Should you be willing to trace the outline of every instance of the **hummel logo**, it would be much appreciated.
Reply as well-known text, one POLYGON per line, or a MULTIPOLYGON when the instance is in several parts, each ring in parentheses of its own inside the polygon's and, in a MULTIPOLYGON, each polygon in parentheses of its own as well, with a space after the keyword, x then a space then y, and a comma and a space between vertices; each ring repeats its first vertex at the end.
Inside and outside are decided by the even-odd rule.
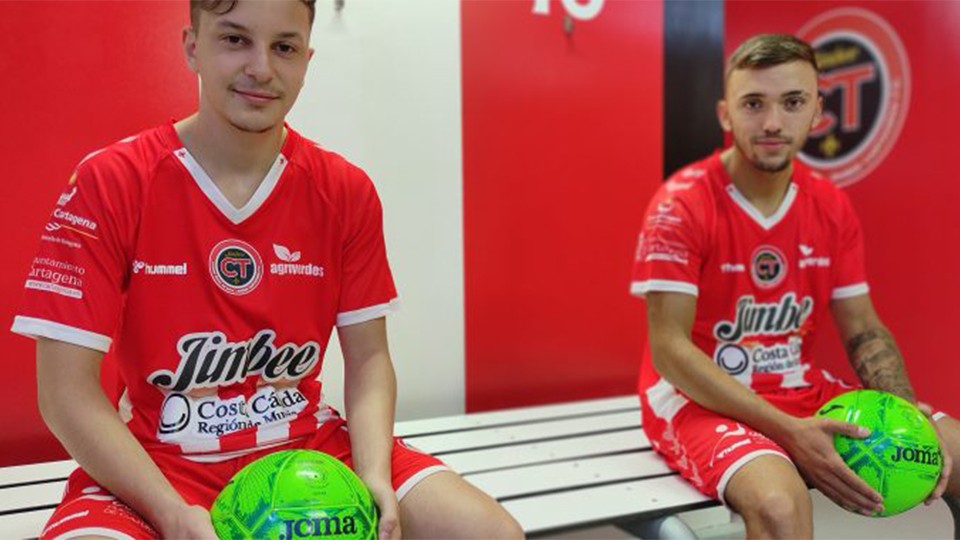
POLYGON ((273 244, 274 252, 277 257, 281 260, 285 262, 296 262, 300 260, 301 256, 301 252, 299 251, 291 252, 287 247, 277 244, 273 244))
POLYGON ((813 252, 814 251, 813 247, 803 244, 799 244, 799 248, 803 256, 810 256, 813 252))

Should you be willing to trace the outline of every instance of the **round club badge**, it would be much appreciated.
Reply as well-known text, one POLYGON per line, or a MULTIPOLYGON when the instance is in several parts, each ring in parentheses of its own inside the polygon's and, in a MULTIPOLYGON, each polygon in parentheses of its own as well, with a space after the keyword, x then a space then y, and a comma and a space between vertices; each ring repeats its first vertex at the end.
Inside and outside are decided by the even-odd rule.
POLYGON ((796 33, 813 46, 820 69, 819 89, 824 98, 824 108, 821 121, 815 126, 799 156, 802 161, 831 178, 838 186, 846 186, 861 180, 883 162, 895 144, 905 122, 910 98, 910 69, 904 45, 889 23, 871 11, 859 8, 840 8, 825 12, 811 20, 796 33))
POLYGON ((762 288, 773 288, 780 284, 785 278, 787 274, 787 262, 786 258, 780 250, 775 247, 767 245, 764 245, 757 248, 751 257, 751 275, 753 280, 756 285, 762 288))
POLYGON ((214 282, 224 291, 233 295, 244 295, 254 290, 259 284, 262 278, 264 269, 262 259, 256 250, 250 245, 239 240, 230 239, 219 242, 211 251, 209 261, 209 269, 214 282))

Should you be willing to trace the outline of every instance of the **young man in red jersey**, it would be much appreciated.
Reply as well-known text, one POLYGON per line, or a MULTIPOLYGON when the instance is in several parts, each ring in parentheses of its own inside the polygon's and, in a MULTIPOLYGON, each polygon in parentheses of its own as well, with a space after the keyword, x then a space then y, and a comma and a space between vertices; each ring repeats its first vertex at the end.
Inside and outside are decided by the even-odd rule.
POLYGON ((387 346, 384 316, 394 308, 397 297, 385 254, 380 203, 370 180, 361 170, 285 127, 284 119, 299 94, 312 52, 309 43, 315 0, 198 0, 191 2, 191 27, 182 34, 187 64, 202 80, 199 111, 189 118, 141 133, 88 156, 81 164, 48 223, 13 331, 36 337, 40 409, 47 423, 82 468, 71 475, 64 499, 41 534, 42 538, 113 537, 215 538, 207 508, 235 471, 264 454, 290 448, 311 448, 329 453, 347 462, 370 488, 381 513, 379 537, 520 537, 523 532, 502 507, 428 455, 410 449, 392 437, 396 382, 387 346), (345 359, 347 423, 321 400, 319 374, 330 331, 336 325, 345 359), (125 387, 118 414, 99 387, 99 363, 106 350, 114 351, 125 387))
MULTIPOLYGON (((842 507, 867 514, 881 509, 881 497, 843 463, 832 444, 834 432, 860 438, 867 434, 852 425, 812 416, 825 401, 853 388, 813 365, 809 350, 820 315, 831 311, 862 385, 916 401, 899 351, 871 304, 866 278, 860 226, 846 194, 793 159, 822 113, 814 52, 808 44, 787 35, 759 35, 745 42, 731 55, 725 78, 725 94, 717 108, 720 124, 733 137, 733 146, 679 171, 655 194, 646 214, 635 263, 632 292, 646 298, 650 341, 641 372, 640 391, 645 429, 654 447, 704 494, 719 498, 744 517, 747 537, 810 538, 814 530, 807 481, 842 507)), ((931 413, 941 437, 945 467, 931 500, 944 494, 960 495, 960 477, 955 470, 960 448, 960 423, 940 413, 931 413)))

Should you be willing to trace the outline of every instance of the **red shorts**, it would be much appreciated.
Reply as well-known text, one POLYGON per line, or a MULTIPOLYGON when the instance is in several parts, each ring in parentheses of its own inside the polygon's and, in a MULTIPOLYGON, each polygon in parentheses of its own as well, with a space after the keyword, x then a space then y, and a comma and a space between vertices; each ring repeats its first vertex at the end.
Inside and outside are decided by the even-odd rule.
MULTIPOLYGON (((69 478, 63 499, 52 515, 40 536, 41 539, 63 539, 84 535, 96 535, 114 538, 159 538, 157 531, 131 509, 99 485, 81 469, 76 469, 69 478)), ((293 448, 304 448, 322 451, 335 457, 352 467, 352 459, 348 434, 344 427, 330 431, 324 430, 313 436, 294 441, 288 444, 218 462, 201 463, 187 459, 175 454, 157 453, 151 456, 173 486, 187 502, 209 508, 220 491, 233 475, 249 463, 268 453, 293 448)), ((395 438, 392 454, 392 482, 399 500, 427 475, 448 469, 440 460, 406 446, 400 438, 395 438)))
MULTIPOLYGON (((641 393, 643 408, 643 427, 653 447, 663 455, 669 465, 706 495, 723 501, 725 488, 733 474, 752 459, 767 454, 779 456, 792 462, 788 454, 776 443, 764 435, 739 422, 702 407, 691 401, 685 404, 669 419, 657 417, 650 408, 645 395, 641 393)), ((760 395, 783 412, 799 417, 810 417, 826 402, 834 397, 859 387, 837 380, 824 371, 820 377, 808 372, 807 380, 815 380, 811 386, 786 390, 760 395)))

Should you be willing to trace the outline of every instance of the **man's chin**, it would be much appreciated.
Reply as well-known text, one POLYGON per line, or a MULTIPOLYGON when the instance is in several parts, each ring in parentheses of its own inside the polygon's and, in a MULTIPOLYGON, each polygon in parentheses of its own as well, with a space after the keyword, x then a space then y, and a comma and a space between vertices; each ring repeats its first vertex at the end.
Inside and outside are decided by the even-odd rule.
POLYGON ((230 123, 235 128, 240 131, 253 134, 260 134, 268 132, 282 125, 282 121, 273 122, 268 120, 238 119, 231 119, 230 123))
POLYGON ((769 161, 755 160, 753 163, 757 169, 765 172, 774 173, 785 171, 790 166, 791 162, 791 158, 784 158, 786 159, 775 161, 769 161))

